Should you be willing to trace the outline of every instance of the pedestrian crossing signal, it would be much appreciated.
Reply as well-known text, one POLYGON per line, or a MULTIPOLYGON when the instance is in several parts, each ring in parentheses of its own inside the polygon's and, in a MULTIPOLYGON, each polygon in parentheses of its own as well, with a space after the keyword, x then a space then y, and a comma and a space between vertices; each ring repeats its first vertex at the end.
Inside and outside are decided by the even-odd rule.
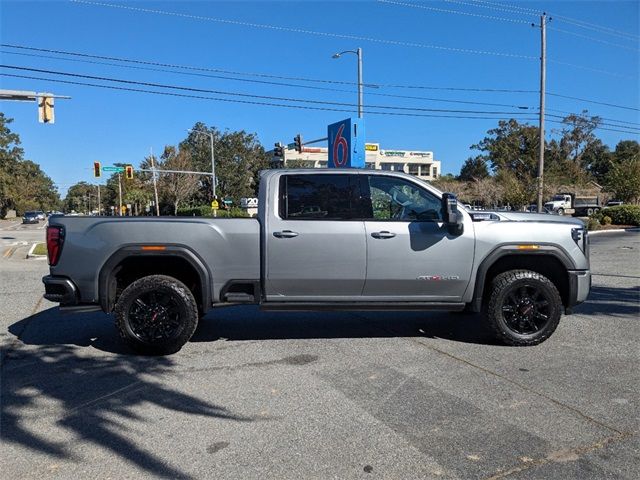
POLYGON ((125 167, 125 178, 128 180, 132 180, 134 175, 133 174, 133 166, 129 165, 128 165, 126 166, 125 167))

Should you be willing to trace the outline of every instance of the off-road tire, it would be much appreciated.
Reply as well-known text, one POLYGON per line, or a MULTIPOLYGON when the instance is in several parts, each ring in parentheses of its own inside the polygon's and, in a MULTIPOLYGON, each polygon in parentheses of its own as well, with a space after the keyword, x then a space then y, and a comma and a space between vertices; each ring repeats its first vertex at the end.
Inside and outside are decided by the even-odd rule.
POLYGON ((508 345, 517 346, 527 346, 539 344, 547 339, 557 328, 562 312, 563 304, 559 293, 555 285, 547 278, 539 273, 527 270, 511 270, 498 275, 492 280, 489 298, 485 305, 484 314, 489 327, 499 340, 508 345))
MULTIPOLYGON (((197 326, 199 316, 197 304, 193 294, 186 285, 172 277, 161 275, 150 275, 137 280, 127 286, 118 299, 114 311, 116 326, 121 337, 137 352, 146 355, 167 355, 179 351, 182 347, 192 336, 197 326), (141 309, 140 304, 132 305, 138 300, 150 298, 161 299, 157 301, 156 314, 150 313, 151 319, 144 321, 146 325, 140 326, 138 318, 143 316, 135 309, 141 309), (152 322, 165 311, 172 313, 166 315, 167 323, 171 323, 171 327, 165 327, 171 332, 163 337, 158 332, 158 325, 152 322), (168 307, 162 303, 168 303, 168 307)), ((153 301, 142 302, 146 308, 151 308, 153 301)))

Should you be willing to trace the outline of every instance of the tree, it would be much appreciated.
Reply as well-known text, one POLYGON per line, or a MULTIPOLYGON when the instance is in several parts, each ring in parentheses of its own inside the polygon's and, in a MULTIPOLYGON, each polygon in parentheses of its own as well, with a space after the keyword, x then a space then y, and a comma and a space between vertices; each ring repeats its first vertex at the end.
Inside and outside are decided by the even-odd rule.
MULTIPOLYGON (((173 215, 177 215, 179 205, 194 195, 198 189, 199 183, 199 179, 197 175, 191 174, 163 174, 159 180, 159 186, 162 196, 173 206, 173 215)), ((183 149, 177 150, 172 146, 166 146, 161 159, 160 169, 175 170, 194 171, 194 166, 191 155, 188 151, 183 149)))
MULTIPOLYGON (((212 134, 214 138, 215 164, 217 181, 217 193, 219 197, 230 197, 238 204, 241 197, 250 197, 256 195, 259 182, 259 171, 269 167, 268 158, 256 135, 242 130, 233 132, 229 131, 221 132, 214 127, 207 127, 201 122, 197 122, 192 129, 188 137, 178 147, 191 153, 195 170, 206 172, 211 171, 211 144, 209 136, 196 132, 206 132, 212 134)), ((208 204, 211 200, 211 177, 203 177, 199 179, 198 190, 193 201, 200 204, 208 204)))
POLYGON ((97 206, 97 187, 88 183, 84 181, 72 185, 68 190, 67 194, 63 203, 65 212, 69 212, 73 211, 80 212, 88 212, 92 210, 94 205, 97 206))
POLYGON ((606 187, 608 191, 613 193, 616 199, 625 202, 630 202, 637 203, 640 199, 640 144, 635 141, 623 141, 619 142, 613 155, 613 160, 606 177, 606 187))
POLYGON ((525 124, 519 124, 514 118, 507 121, 500 120, 497 128, 488 131, 488 136, 477 144, 470 146, 473 149, 485 152, 484 159, 490 163, 493 172, 509 171, 515 174, 517 178, 531 178, 536 176, 539 144, 539 133, 538 128, 525 124))
POLYGON ((10 131, 8 126, 13 120, 5 117, 0 111, 0 216, 4 216, 7 209, 15 209, 20 213, 30 209, 52 210, 58 208, 60 199, 56 188, 51 179, 43 172, 38 164, 23 158, 24 152, 20 145, 19 135, 10 131))
POLYGON ((477 156, 468 158, 464 163, 461 169, 460 174, 458 178, 463 181, 467 181, 480 180, 485 178, 489 176, 489 172, 487 167, 485 158, 481 156, 477 156))

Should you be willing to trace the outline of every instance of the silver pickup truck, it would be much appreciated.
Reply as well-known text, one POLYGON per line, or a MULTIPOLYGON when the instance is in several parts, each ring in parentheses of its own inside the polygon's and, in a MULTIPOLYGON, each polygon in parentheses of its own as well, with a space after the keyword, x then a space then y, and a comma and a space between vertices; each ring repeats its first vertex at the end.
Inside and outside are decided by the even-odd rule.
POLYGON ((43 278, 46 299, 60 303, 63 310, 113 312, 120 335, 139 353, 166 354, 178 351, 191 337, 201 316, 214 307, 256 303, 264 310, 435 310, 483 312, 488 324, 502 341, 512 345, 540 344, 554 332, 562 314, 587 299, 591 283, 587 231, 579 220, 558 216, 505 212, 469 212, 457 205, 456 198, 415 177, 393 172, 365 170, 265 170, 260 183, 258 219, 229 219, 150 217, 130 218, 53 216, 46 231, 51 274, 43 278))

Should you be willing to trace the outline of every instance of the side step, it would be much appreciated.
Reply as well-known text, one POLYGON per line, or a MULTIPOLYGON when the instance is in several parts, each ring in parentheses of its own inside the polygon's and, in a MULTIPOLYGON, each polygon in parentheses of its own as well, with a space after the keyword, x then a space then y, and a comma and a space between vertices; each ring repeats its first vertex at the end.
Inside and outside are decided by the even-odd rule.
POLYGON ((398 311, 402 310, 423 311, 437 310, 446 311, 461 311, 465 309, 466 303, 420 302, 395 302, 391 303, 385 302, 333 302, 329 303, 323 302, 266 302, 261 304, 261 310, 270 311, 360 311, 366 310, 369 311, 398 311))

